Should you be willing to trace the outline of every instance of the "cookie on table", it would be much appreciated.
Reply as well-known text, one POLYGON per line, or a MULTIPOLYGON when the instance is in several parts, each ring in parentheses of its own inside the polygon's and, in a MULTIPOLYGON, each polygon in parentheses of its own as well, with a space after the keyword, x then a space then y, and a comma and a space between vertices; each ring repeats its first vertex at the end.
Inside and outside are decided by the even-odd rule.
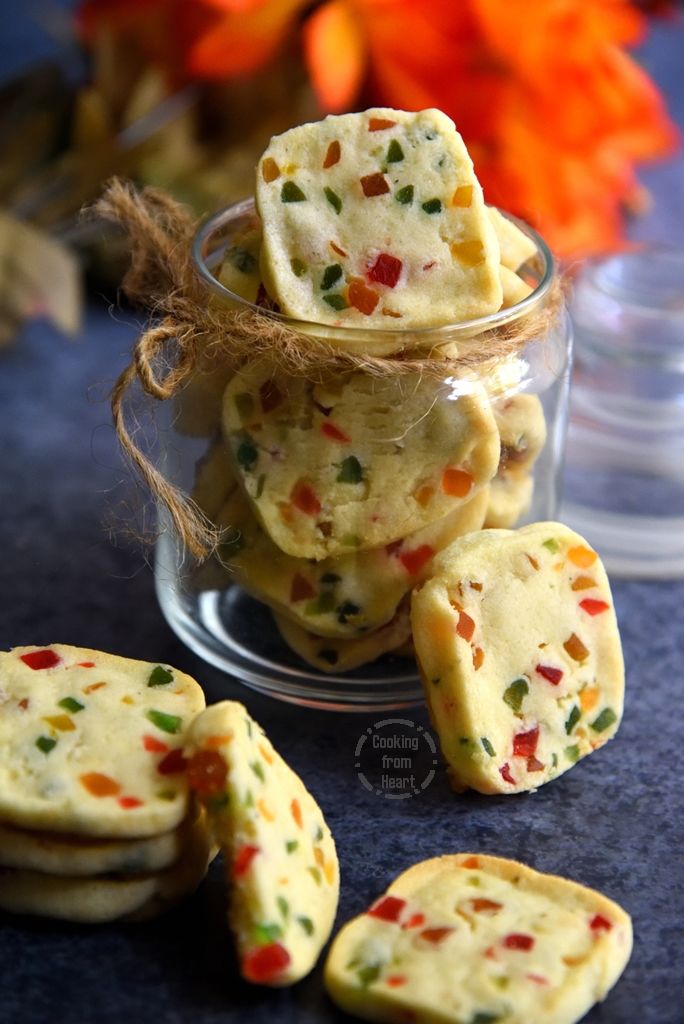
POLYGON ((141 920, 156 916, 195 891, 206 874, 208 867, 216 852, 204 823, 198 820, 186 837, 181 860, 164 870, 119 876, 64 876, 23 868, 19 869, 0 867, 0 909, 15 913, 83 923, 102 923, 123 918, 141 920))
POLYGON ((502 302, 498 242, 467 150, 451 119, 436 109, 410 113, 382 107, 298 126, 271 140, 257 167, 256 204, 264 225, 261 269, 266 290, 287 315, 313 322, 391 328, 418 328, 467 320, 496 311, 502 302))
POLYGON ((339 895, 339 870, 333 838, 317 804, 300 779, 274 749, 265 734, 240 703, 225 701, 207 708, 192 724, 186 748, 189 779, 208 814, 217 841, 223 849, 230 884, 229 923, 234 933, 242 976, 254 983, 275 986, 289 985, 310 973, 331 931, 339 895))
POLYGON ((254 596, 307 631, 320 635, 348 639, 381 627, 393 617, 402 598, 429 570, 430 562, 435 553, 458 536, 482 527, 488 502, 487 488, 483 489, 454 512, 403 539, 382 547, 334 557, 315 563, 284 554, 262 529, 236 480, 224 446, 220 443, 211 449, 200 463, 193 496, 199 505, 225 533, 217 554, 223 566, 222 572, 217 559, 194 574, 193 585, 202 589, 218 589, 236 582, 254 596))
POLYGON ((345 639, 322 637, 307 631, 285 616, 274 612, 273 616, 280 635, 288 646, 311 666, 328 673, 346 672, 375 661, 384 654, 391 652, 411 641, 411 625, 408 603, 402 603, 391 620, 377 629, 354 638, 345 639))
POLYGON ((624 672, 621 645, 608 579, 599 558, 582 537, 561 523, 542 521, 514 531, 486 530, 457 540, 434 560, 431 579, 414 590, 412 601, 413 636, 427 703, 455 789, 470 787, 485 793, 513 793, 535 789, 568 769, 615 736, 623 712, 624 672))
POLYGON ((534 491, 534 476, 525 470, 510 470, 506 472, 498 472, 489 485, 488 502, 484 523, 484 528, 507 529, 513 528, 529 510, 531 505, 534 491))
POLYGON ((416 373, 381 379, 354 372, 317 382, 278 374, 269 359, 258 359, 235 376, 226 389, 223 418, 224 436, 232 454, 238 477, 263 528, 280 549, 296 557, 316 560, 391 543, 455 511, 487 484, 496 471, 499 458, 499 433, 486 395, 478 384, 467 384, 469 391, 452 397, 447 385, 416 373))
POLYGON ((407 1021, 458 1024, 574 1024, 615 985, 628 962, 632 947, 631 919, 619 905, 599 893, 570 880, 538 872, 521 863, 487 855, 459 854, 439 857, 417 864, 403 873, 365 913, 346 924, 333 940, 325 967, 325 985, 334 1002, 345 1011, 368 1020, 402 1024, 407 1021))
POLYGON ((181 750, 190 721, 206 706, 202 689, 192 678, 168 666, 135 661, 97 651, 55 644, 45 647, 20 647, 0 654, 0 750, 0 820, 13 826, 93 837, 123 838, 153 836, 176 828, 188 814, 188 793, 181 750))
POLYGON ((192 813, 178 828, 160 835, 141 839, 87 839, 83 837, 18 828, 0 823, 0 867, 19 868, 60 876, 94 876, 108 874, 144 874, 160 871, 178 862, 197 831, 206 832, 205 816, 192 813))

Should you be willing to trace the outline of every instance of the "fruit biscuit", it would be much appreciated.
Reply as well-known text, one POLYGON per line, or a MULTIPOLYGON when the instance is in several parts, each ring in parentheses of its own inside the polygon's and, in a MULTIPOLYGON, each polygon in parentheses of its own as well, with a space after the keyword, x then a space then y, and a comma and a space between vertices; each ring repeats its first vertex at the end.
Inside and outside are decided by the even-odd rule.
POLYGON ((361 373, 350 373, 316 383, 299 377, 283 377, 267 359, 260 359, 242 370, 228 385, 224 400, 224 436, 231 451, 238 477, 262 526, 280 549, 293 556, 315 560, 392 543, 455 511, 489 482, 497 469, 500 451, 498 430, 484 390, 475 382, 442 383, 416 373, 378 379, 361 373))
POLYGON ((113 838, 153 836, 176 828, 188 813, 188 794, 181 751, 189 723, 205 706, 203 691, 192 678, 168 666, 135 661, 92 650, 54 644, 47 647, 22 647, 0 654, 0 751, 0 821, 23 828, 113 838))
POLYGON ((368 1020, 407 1024, 573 1024, 608 993, 625 968, 632 949, 631 919, 618 905, 597 892, 560 877, 543 874, 515 861, 484 855, 460 854, 438 857, 418 864, 401 874, 367 912, 346 924, 334 939, 325 967, 325 984, 334 1002, 346 1011, 368 1020))
POLYGON ((412 601, 413 635, 427 702, 455 788, 471 787, 484 793, 512 793, 535 789, 568 769, 614 736, 623 713, 624 673, 620 639, 607 576, 597 555, 579 535, 560 523, 542 521, 515 531, 485 530, 456 541, 434 560, 431 579, 414 590, 412 601))
POLYGON ((334 842, 318 805, 300 780, 273 748, 267 737, 241 704, 227 701, 211 706, 192 723, 186 748, 189 780, 207 811, 216 839, 224 853, 230 885, 229 922, 234 933, 242 975, 253 983, 275 986, 289 985, 310 972, 330 934, 337 907, 339 891, 339 871, 334 842))
POLYGON ((315 322, 393 328, 418 328, 463 321, 499 310, 502 301, 498 243, 469 155, 451 119, 435 109, 415 113, 379 108, 302 125, 272 139, 257 167, 256 202, 264 227, 261 268, 266 290, 288 316, 315 322))
POLYGON ((217 554, 225 569, 220 573, 217 559, 196 573, 192 583, 202 589, 216 589, 234 582, 306 631, 322 636, 350 639, 379 628, 392 618, 401 599, 429 570, 431 560, 438 551, 458 536, 481 527, 488 504, 487 488, 483 489, 454 512, 405 538, 382 547, 312 562, 285 554, 271 541, 254 516, 243 492, 236 482, 223 445, 219 443, 200 461, 193 497, 199 505, 226 534, 217 554))

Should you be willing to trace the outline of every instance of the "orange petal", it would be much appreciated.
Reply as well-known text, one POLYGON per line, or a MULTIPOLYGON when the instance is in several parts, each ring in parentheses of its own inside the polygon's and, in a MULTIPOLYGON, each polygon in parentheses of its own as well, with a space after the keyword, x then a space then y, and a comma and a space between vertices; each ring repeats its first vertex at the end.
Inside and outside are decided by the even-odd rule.
POLYGON ((327 111, 340 111, 351 105, 358 93, 363 79, 365 62, 365 42, 357 14, 346 0, 329 0, 310 15, 303 26, 303 40, 304 56, 316 95, 322 108, 327 111))
POLYGON ((303 0, 261 0, 261 2, 212 0, 211 6, 222 13, 217 15, 215 22, 195 40, 189 48, 186 57, 186 69, 192 76, 213 78, 228 78, 253 72, 262 66, 276 53, 294 24, 296 13, 303 4, 303 0))

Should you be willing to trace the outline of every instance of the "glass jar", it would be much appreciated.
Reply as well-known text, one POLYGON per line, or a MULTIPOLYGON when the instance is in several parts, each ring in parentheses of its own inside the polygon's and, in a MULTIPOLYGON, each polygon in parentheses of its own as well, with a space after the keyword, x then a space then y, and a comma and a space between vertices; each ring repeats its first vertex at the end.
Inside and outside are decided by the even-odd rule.
MULTIPOLYGON (((462 533, 485 527, 506 528, 556 517, 564 445, 571 348, 569 320, 562 310, 535 339, 480 371, 447 369, 444 373, 371 377, 358 370, 284 379, 258 362, 231 376, 221 365, 192 379, 160 428, 165 474, 194 498, 206 514, 226 532, 217 556, 198 566, 184 551, 162 507, 155 565, 156 589, 162 611, 177 635, 198 655, 254 689, 293 703, 339 710, 382 710, 406 706, 421 699, 421 685, 411 650, 409 607, 411 587, 425 575, 434 554, 462 533), (320 469, 316 460, 324 442, 336 448, 335 461, 320 469), (333 483, 319 495, 307 472, 312 467, 333 483), (290 486, 300 464, 305 477, 290 486), (345 408, 342 430, 337 410, 345 408)), ((207 302, 235 310, 256 310, 299 332, 349 352, 385 356, 399 348, 421 356, 460 352, 483 334, 543 309, 555 277, 554 262, 543 240, 525 225, 515 222, 536 245, 536 255, 519 270, 531 293, 511 307, 470 322, 420 330, 372 329, 304 323, 255 305, 258 261, 253 247, 260 227, 251 199, 218 212, 197 233, 194 250, 195 265, 207 288, 207 302)))

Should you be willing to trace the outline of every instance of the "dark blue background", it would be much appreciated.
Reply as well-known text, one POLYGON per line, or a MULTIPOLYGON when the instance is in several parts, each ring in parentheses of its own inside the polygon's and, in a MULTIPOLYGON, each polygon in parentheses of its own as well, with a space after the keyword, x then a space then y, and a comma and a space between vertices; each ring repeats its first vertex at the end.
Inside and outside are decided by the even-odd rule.
MULTIPOLYGON (((634 918, 636 946, 629 967, 614 992, 585 1019, 593 1024, 680 1024, 684 1019, 683 841, 682 676, 684 668, 684 582, 616 582, 614 588, 627 665, 626 717, 616 740, 536 795, 503 798, 451 795, 442 772, 421 796, 398 804, 366 793, 354 775, 354 746, 363 729, 383 715, 344 716, 301 710, 261 698, 199 661, 171 633, 158 610, 145 554, 108 530, 131 495, 111 429, 106 395, 126 361, 137 329, 132 317, 92 302, 81 338, 70 343, 40 322, 27 327, 14 347, 0 353, 0 647, 61 641, 177 665, 202 681, 210 701, 227 696, 243 700, 318 798, 337 841, 343 875, 339 922, 361 910, 398 872, 419 859, 459 849, 511 856, 598 888, 624 905, 634 918)), ((232 963, 220 866, 216 864, 197 895, 159 921, 141 926, 82 927, 0 916, 0 1021, 4 1024, 51 1021, 61 1024, 173 1024, 272 1020, 320 1023, 341 1019, 323 993, 320 968, 288 992, 252 989, 238 980, 232 963)), ((681 158, 642 174, 657 200, 653 212, 631 230, 634 237, 680 242, 684 220, 684 163, 681 158)), ((25 4, 1 2, 3 76, 54 48, 38 31, 25 4)), ((669 94, 678 121, 684 120, 681 66, 684 30, 671 25, 659 27, 642 53, 648 68, 669 94)), ((425 712, 416 708, 408 716, 426 725, 425 712)))

